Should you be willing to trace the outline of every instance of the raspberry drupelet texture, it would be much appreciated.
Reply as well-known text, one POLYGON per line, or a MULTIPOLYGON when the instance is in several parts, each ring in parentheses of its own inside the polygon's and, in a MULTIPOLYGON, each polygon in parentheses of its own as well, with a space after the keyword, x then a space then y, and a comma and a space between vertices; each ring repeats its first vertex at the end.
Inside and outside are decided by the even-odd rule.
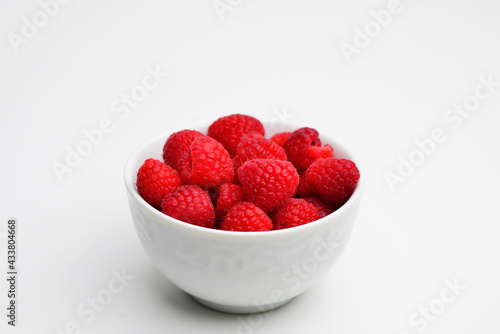
POLYGON ((230 209, 235 205, 244 200, 245 194, 242 187, 238 185, 229 183, 224 183, 219 186, 219 195, 217 200, 216 211, 216 222, 221 222, 230 209))
POLYGON ((282 229, 294 227, 302 225, 309 223, 318 219, 319 217, 318 211, 314 205, 302 199, 295 198, 288 199, 278 208, 273 216, 274 229, 282 229))
POLYGON ((237 147, 236 155, 233 160, 235 171, 246 161, 259 158, 260 159, 265 159, 288 160, 284 149, 271 140, 265 138, 259 132, 252 131, 242 138, 237 147))
POLYGON ((236 153, 237 146, 242 138, 251 131, 256 131, 264 136, 265 132, 263 124, 257 119, 248 115, 236 114, 231 115, 220 118, 210 125, 208 132, 208 136, 213 138, 220 142, 227 150, 231 156, 235 155, 236 153))
POLYGON ((238 176, 248 201, 252 202, 265 212, 268 213, 275 209, 288 198, 295 196, 299 180, 299 176, 296 170, 289 161, 285 161, 269 159, 255 159, 245 162, 238 170, 238 176))
POLYGON ((205 137, 201 132, 194 130, 183 130, 174 133, 170 135, 165 144, 163 148, 163 156, 164 162, 173 168, 177 170, 178 168, 178 162, 184 154, 189 152, 191 145, 195 138, 202 136, 205 137))
POLYGON ((195 138, 192 143, 189 152, 184 154, 179 161, 178 165, 178 169, 181 180, 186 184, 198 185, 204 188, 214 187, 222 183, 227 182, 233 179, 234 174, 232 162, 228 152, 221 144, 212 138, 203 136, 195 138))
POLYGON ((300 198, 306 197, 317 196, 317 193, 312 182, 306 177, 307 171, 307 170, 300 174, 300 179, 297 191, 297 197, 302 197, 300 198))
POLYGON ((285 143, 289 138, 291 134, 291 132, 280 132, 282 133, 278 133, 272 136, 270 139, 280 146, 283 147, 285 143))
POLYGON ((188 223, 204 227, 213 228, 215 223, 215 211, 210 197, 206 191, 195 185, 183 185, 165 197, 161 204, 161 211, 171 217, 188 223))
POLYGON ((310 166, 306 173, 306 178, 313 184, 316 191, 324 202, 335 209, 343 205, 350 197, 356 187, 360 177, 360 174, 354 162, 346 159, 341 159, 329 158, 327 159, 319 159, 310 166))
POLYGON ((334 210, 334 209, 325 204, 322 200, 316 197, 306 197, 302 199, 314 205, 318 211, 318 215, 319 215, 318 219, 326 216, 335 211, 334 210))
POLYGON ((288 157, 288 158, 301 174, 306 169, 315 161, 320 158, 329 158, 333 157, 333 148, 329 145, 321 146, 321 141, 319 138, 319 133, 315 129, 304 127, 292 132, 289 138, 283 146, 288 157))
POLYGON ((145 201, 156 208, 159 208, 164 197, 182 185, 182 183, 177 171, 160 161, 155 159, 147 159, 138 171, 136 184, 138 192, 145 201))
POLYGON ((250 232, 257 231, 270 231, 273 227, 272 220, 268 217, 266 213, 250 202, 243 201, 235 205, 230 209, 221 225, 221 230, 250 232))

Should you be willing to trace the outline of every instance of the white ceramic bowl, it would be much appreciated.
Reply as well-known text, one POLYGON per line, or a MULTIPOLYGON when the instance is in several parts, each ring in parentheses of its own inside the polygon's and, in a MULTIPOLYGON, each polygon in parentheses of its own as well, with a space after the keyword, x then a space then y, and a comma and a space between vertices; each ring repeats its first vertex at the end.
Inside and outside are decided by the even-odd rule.
MULTIPOLYGON (((350 237, 359 205, 364 180, 362 170, 358 185, 348 202, 335 212, 319 220, 297 227, 281 230, 261 232, 238 232, 217 230, 200 227, 174 219, 158 211, 146 203, 139 195, 135 184, 137 171, 144 161, 149 158, 161 159, 163 145, 170 134, 185 128, 180 128, 160 135, 141 146, 128 159, 125 169, 125 183, 134 225, 142 245, 155 265, 172 283, 192 296, 202 304, 217 310, 233 313, 250 313, 266 311, 280 306, 308 289, 333 266, 343 251, 350 237)), ((335 157, 348 158, 357 163, 351 154, 341 145, 320 132, 322 143, 333 145, 335 157)), ((184 127, 206 133, 209 123, 184 127)), ((281 131, 293 131, 301 126, 291 125, 281 131)))

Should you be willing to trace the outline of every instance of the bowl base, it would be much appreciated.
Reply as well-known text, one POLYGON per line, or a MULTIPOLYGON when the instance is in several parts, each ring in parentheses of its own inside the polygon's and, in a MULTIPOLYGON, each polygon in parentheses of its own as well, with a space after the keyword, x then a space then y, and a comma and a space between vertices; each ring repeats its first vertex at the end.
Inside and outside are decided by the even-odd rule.
POLYGON ((247 314, 260 313, 270 311, 280 307, 284 305, 293 299, 293 298, 282 301, 272 304, 267 305, 249 306, 234 306, 222 304, 214 303, 191 295, 191 297, 204 306, 214 310, 227 313, 238 314, 247 314))

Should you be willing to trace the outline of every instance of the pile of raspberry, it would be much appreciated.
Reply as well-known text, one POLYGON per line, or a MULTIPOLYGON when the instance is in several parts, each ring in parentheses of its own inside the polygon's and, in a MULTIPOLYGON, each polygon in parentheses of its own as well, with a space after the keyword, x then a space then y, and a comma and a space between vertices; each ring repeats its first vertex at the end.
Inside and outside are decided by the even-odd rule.
POLYGON ((167 139, 163 149, 163 161, 148 158, 138 170, 136 184, 140 196, 148 203, 168 216, 192 224, 204 227, 232 231, 265 231, 289 228, 306 224, 329 215, 343 205, 349 198, 357 185, 360 175, 356 165, 351 160, 334 158, 334 149, 329 145, 322 145, 318 131, 307 127, 300 128, 294 131, 275 134, 270 139, 266 138, 263 124, 257 119, 247 115, 235 114, 220 118, 210 125, 207 135, 195 130, 184 130, 174 133, 167 139))

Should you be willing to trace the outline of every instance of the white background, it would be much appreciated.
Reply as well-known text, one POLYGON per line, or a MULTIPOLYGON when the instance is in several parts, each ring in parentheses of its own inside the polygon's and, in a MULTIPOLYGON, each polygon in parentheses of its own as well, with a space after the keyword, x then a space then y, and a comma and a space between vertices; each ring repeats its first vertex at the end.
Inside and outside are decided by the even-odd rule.
POLYGON ((500 333, 499 204, 500 86, 465 119, 445 122, 448 109, 471 98, 480 84, 479 76, 500 82, 499 5, 497 1, 447 0, 401 0, 398 13, 350 58, 350 63, 340 49, 344 42, 355 46, 356 29, 375 28, 371 12, 386 9, 390 1, 220 1, 232 8, 219 16, 211 0, 186 1, 74 0, 66 4, 16 50, 8 36, 21 35, 24 23, 42 10, 37 0, 3 0, 0 5, 0 44, 1 266, 4 278, 6 270, 6 227, 8 217, 18 218, 18 327, 6 325, 7 284, 5 278, 0 279, 1 333, 65 333, 126 333, 439 333, 500 333), (202 307, 162 277, 147 257, 134 231, 127 203, 122 177, 125 160, 138 145, 160 132, 201 119, 212 119, 237 112, 250 114, 266 122, 291 121, 315 128, 347 144, 357 156, 367 183, 357 224, 346 251, 331 272, 312 289, 277 311, 254 318, 219 313, 202 307), (53 168, 54 162, 65 164, 68 148, 75 149, 85 138, 82 131, 95 129, 105 117, 113 121, 113 130, 74 168, 59 181, 53 168), (112 109, 112 103, 141 84, 149 68, 158 67, 171 74, 122 120, 112 109), (428 139, 435 128, 441 128, 446 138, 392 191, 384 175, 397 172, 401 158, 418 157, 416 140, 428 139), (135 277, 90 321, 76 312, 77 308, 106 289, 115 271, 123 270, 135 277), (446 279, 465 288, 431 320, 412 325, 408 319, 421 308, 438 307, 446 279))

